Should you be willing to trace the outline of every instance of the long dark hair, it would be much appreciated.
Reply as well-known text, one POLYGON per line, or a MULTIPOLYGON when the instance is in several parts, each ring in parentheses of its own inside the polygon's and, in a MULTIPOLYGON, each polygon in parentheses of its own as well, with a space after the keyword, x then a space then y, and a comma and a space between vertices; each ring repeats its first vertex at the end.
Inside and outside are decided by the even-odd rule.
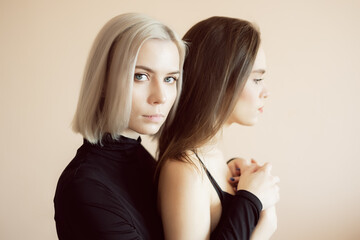
POLYGON ((195 24, 182 39, 188 43, 188 53, 184 65, 183 86, 177 110, 171 123, 166 121, 159 139, 158 153, 159 158, 158 165, 158 173, 166 160, 171 159, 193 163, 188 156, 189 150, 195 150, 211 140, 223 126, 232 112, 249 75, 255 60, 260 43, 260 33, 252 23, 239 19, 224 17, 212 17, 195 24))

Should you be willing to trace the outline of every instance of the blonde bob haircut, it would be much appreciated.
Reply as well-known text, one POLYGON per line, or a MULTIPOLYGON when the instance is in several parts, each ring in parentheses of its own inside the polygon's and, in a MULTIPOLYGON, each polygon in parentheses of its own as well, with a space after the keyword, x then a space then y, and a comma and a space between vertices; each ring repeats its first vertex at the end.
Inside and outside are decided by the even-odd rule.
MULTIPOLYGON (((140 48, 146 40, 155 39, 170 40, 177 46, 180 58, 180 64, 179 68, 181 72, 185 56, 185 46, 181 39, 168 27, 163 24, 144 15, 135 13, 129 13, 117 16, 108 21, 100 31, 94 42, 86 65, 76 112, 72 123, 74 132, 82 134, 85 139, 94 144, 100 143, 105 133, 110 133, 113 139, 117 139, 122 131, 128 127, 131 110, 133 81, 134 77, 135 66, 140 48)), ((180 96, 182 80, 181 73, 177 83, 177 95, 180 96)), ((169 114, 169 118, 173 119, 173 113, 176 108, 178 101, 178 97, 177 98, 174 105, 169 114)))

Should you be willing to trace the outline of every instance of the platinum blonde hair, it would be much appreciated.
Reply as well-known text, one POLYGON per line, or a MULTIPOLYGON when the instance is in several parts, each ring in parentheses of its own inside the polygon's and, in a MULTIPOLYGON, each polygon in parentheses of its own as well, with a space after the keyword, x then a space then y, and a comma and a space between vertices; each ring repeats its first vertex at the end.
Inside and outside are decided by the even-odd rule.
MULTIPOLYGON (((95 144, 100 142, 105 133, 110 133, 113 139, 117 139, 122 131, 128 127, 131 110, 133 81, 136 61, 140 49, 143 43, 149 39, 159 39, 172 41, 178 48, 180 59, 180 64, 179 68, 181 72, 185 56, 185 46, 176 33, 168 27, 161 23, 144 15, 135 13, 130 13, 117 16, 108 21, 100 31, 97 36, 94 42, 86 65, 76 112, 73 121, 73 131, 82 134, 84 138, 90 142, 95 144)), ((180 96, 182 80, 182 73, 177 83, 177 97, 180 96)), ((172 119, 178 102, 177 98, 168 118, 172 119)))

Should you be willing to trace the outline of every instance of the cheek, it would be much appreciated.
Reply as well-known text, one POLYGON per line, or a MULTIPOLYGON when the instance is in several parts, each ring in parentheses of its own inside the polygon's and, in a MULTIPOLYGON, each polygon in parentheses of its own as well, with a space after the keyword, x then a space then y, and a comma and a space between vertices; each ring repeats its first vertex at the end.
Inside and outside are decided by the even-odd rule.
POLYGON ((172 87, 168 89, 167 94, 167 104, 169 108, 171 108, 175 101, 177 96, 177 89, 176 87, 172 87))
POLYGON ((239 100, 244 106, 251 107, 257 104, 258 97, 256 91, 250 87, 246 87, 241 94, 239 100))
POLYGON ((145 95, 141 93, 138 89, 133 89, 132 96, 132 100, 131 113, 136 112, 137 112, 139 108, 144 105, 146 101, 145 96, 145 95))
POLYGON ((177 96, 177 88, 174 88, 171 94, 171 100, 172 104, 171 102, 172 105, 175 101, 177 96))
POLYGON ((248 89, 244 88, 239 98, 234 111, 237 118, 239 120, 250 117, 254 111, 256 104, 256 98, 255 98, 253 93, 248 89))

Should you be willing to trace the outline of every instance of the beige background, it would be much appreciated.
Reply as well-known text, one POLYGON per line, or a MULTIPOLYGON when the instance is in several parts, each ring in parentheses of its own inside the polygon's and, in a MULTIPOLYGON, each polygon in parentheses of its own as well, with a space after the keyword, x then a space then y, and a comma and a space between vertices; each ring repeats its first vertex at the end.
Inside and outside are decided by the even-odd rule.
MULTIPOLYGON (((93 39, 103 24, 117 14, 127 12, 144 12, 170 25, 181 35, 191 26, 198 21, 214 15, 222 15, 248 19, 256 22, 261 27, 269 68, 267 80, 272 94, 260 123, 254 129, 234 126, 224 132, 224 148, 229 156, 253 157, 261 162, 270 161, 274 166, 273 171, 281 177, 281 200, 278 207, 279 227, 273 239, 287 240, 320 239, 360 239, 360 176, 358 172, 360 168, 360 116, 359 112, 360 68, 360 2, 348 0, 293 1, 279 0, 269 1, 213 0, 166 0, 150 1, 144 0, 90 1, 0 0, 0 130, 2 136, 0 142, 0 239, 56 239, 52 200, 57 180, 61 172, 74 155, 82 140, 80 136, 71 133, 70 122, 75 109, 84 65, 93 39)), ((153 145, 144 141, 152 149, 153 145)))

